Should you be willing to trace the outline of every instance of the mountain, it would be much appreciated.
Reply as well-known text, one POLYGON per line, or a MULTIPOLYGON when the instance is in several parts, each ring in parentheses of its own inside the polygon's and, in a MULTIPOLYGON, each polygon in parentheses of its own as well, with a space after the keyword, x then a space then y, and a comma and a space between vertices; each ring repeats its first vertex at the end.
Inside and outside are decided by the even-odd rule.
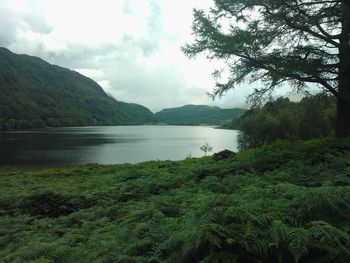
POLYGON ((246 111, 245 109, 236 108, 230 109, 223 109, 215 106, 197 105, 186 105, 181 107, 164 109, 159 112, 155 113, 156 119, 160 122, 164 122, 168 124, 195 124, 193 125, 202 124, 217 125, 229 120, 242 116, 246 111))
POLYGON ((154 121, 154 117, 152 112, 144 106, 118 101, 107 95, 101 87, 94 81, 76 72, 69 69, 50 64, 40 58, 26 55, 21 55, 15 54, 4 48, 0 48, 0 92, 1 96, 0 105, 0 130, 43 127, 73 126, 139 124, 154 121))

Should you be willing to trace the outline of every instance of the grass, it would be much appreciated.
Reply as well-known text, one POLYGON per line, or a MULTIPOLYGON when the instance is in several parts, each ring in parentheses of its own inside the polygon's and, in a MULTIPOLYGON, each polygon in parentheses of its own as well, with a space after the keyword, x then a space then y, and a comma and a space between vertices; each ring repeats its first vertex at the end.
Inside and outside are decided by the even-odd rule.
POLYGON ((322 139, 303 142, 279 142, 272 145, 239 153, 230 159, 215 161, 208 157, 179 161, 149 162, 132 165, 92 165, 46 169, 0 168, 0 262, 24 262, 39 263, 64 262, 268 262, 350 262, 350 140, 322 139))

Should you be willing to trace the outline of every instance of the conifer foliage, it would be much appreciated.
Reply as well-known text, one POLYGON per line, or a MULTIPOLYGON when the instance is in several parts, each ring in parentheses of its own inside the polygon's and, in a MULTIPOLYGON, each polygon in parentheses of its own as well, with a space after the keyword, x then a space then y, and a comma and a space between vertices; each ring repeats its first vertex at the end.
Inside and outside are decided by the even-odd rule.
MULTIPOLYGON (((204 52, 211 58, 221 59, 226 62, 230 76, 227 82, 219 82, 212 96, 221 96, 228 90, 235 87, 246 80, 254 82, 259 80, 263 84, 261 88, 257 88, 250 98, 253 102, 258 102, 264 97, 271 97, 275 88, 286 82, 293 86, 295 91, 304 92, 308 90, 308 85, 315 85, 333 95, 337 98, 337 112, 336 135, 341 136, 350 135, 350 123, 348 119, 350 112, 350 6, 349 0, 291 0, 287 1, 277 0, 215 0, 213 8, 207 13, 202 10, 194 10, 193 32, 196 37, 195 41, 183 48, 184 52, 191 57, 204 52)), ((220 70, 214 74, 220 77, 220 70)))

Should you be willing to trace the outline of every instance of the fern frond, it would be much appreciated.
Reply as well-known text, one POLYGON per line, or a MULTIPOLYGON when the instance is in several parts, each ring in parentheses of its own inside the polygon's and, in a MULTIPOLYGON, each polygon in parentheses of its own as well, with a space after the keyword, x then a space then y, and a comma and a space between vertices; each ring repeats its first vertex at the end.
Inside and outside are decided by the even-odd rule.
POLYGON ((149 262, 148 258, 147 257, 139 256, 134 256, 122 255, 118 257, 111 263, 140 263, 149 262))
POLYGON ((183 255, 180 253, 174 253, 164 262, 171 263, 182 263, 183 261, 183 255))
POLYGON ((299 262, 300 258, 308 254, 308 248, 309 240, 307 231, 303 229, 299 228, 293 228, 279 221, 275 221, 273 226, 271 235, 274 243, 274 245, 277 249, 281 249, 286 248, 293 257, 295 262, 299 262))
POLYGON ((278 248, 282 242, 286 240, 289 231, 288 226, 279 221, 275 221, 271 231, 271 236, 275 246, 278 248))
POLYGON ((187 229, 176 233, 169 238, 169 239, 159 245, 158 250, 172 251, 176 251, 192 234, 192 231, 187 229))
POLYGON ((151 250, 154 244, 153 240, 149 239, 141 239, 143 240, 138 240, 134 241, 134 244, 129 247, 126 252, 126 254, 131 255, 142 255, 146 253, 151 250))
POLYGON ((212 246, 219 248, 221 248, 221 244, 223 241, 224 240, 228 238, 229 234, 229 233, 226 227, 221 225, 212 223, 213 224, 207 224, 203 226, 201 230, 203 237, 203 241, 207 240, 212 246))
POLYGON ((339 247, 350 257, 350 235, 342 230, 335 227, 326 222, 320 221, 315 221, 311 222, 312 227, 309 230, 313 236, 317 239, 322 243, 327 245, 339 247))
POLYGON ((306 193, 299 197, 295 206, 298 206, 297 211, 295 211, 296 215, 300 218, 307 217, 312 217, 315 213, 319 214, 325 211, 324 216, 328 216, 332 215, 342 216, 345 211, 350 212, 350 204, 349 196, 347 196, 345 191, 328 187, 321 187, 321 188, 306 192, 306 193))
POLYGON ((306 232, 305 230, 297 229, 299 230, 294 230, 289 233, 287 237, 288 250, 293 256, 295 263, 299 262, 300 258, 303 256, 308 254, 308 250, 307 243, 308 245, 306 232))
POLYGON ((256 240, 256 241, 245 244, 245 248, 247 252, 257 257, 262 258, 266 257, 269 251, 270 245, 267 241, 261 240, 256 240))
POLYGON ((88 256, 86 252, 85 255, 78 253, 71 248, 64 246, 63 247, 59 247, 52 253, 48 256, 55 262, 64 263, 79 262, 82 257, 87 258, 88 258, 88 256))
POLYGON ((222 251, 218 252, 212 253, 199 262, 200 263, 234 263, 238 262, 238 257, 234 253, 225 251, 222 251))

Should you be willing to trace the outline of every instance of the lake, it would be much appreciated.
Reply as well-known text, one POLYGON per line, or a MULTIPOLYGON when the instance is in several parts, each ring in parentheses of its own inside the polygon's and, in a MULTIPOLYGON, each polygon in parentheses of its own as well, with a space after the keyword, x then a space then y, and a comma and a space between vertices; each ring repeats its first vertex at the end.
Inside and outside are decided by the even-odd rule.
POLYGON ((205 155, 199 148, 206 142, 213 147, 212 153, 227 149, 237 151, 237 131, 217 129, 210 127, 194 126, 105 126, 103 127, 88 127, 52 128, 20 131, 0 132, 0 165, 33 166, 55 166, 94 163, 106 164, 131 163, 153 160, 180 160, 190 156, 199 157, 205 155))

